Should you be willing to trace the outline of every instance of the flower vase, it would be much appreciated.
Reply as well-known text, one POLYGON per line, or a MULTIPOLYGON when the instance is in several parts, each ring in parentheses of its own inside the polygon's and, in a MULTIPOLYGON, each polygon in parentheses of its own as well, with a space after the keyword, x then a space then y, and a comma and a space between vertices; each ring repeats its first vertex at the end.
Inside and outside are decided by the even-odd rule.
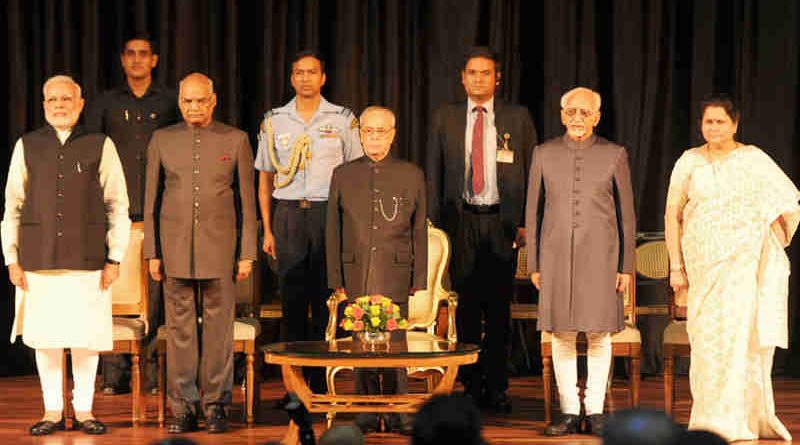
POLYGON ((357 332, 357 336, 366 349, 373 351, 380 348, 384 348, 388 347, 391 337, 391 333, 387 331, 378 331, 376 332, 363 331, 357 332))

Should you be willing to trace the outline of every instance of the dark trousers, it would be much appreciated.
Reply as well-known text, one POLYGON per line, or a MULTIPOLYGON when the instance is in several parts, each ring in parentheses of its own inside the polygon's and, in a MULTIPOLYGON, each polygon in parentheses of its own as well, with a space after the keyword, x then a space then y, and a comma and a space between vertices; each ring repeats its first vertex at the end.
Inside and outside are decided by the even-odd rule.
MULTIPOLYGON (((142 356, 144 360, 144 389, 157 388, 157 343, 156 334, 158 329, 164 322, 162 291, 161 283, 153 281, 148 274, 148 332, 143 341, 143 347, 142 356)), ((102 354, 100 358, 103 378, 103 387, 110 387, 124 391, 130 389, 131 367, 131 359, 129 355, 117 354, 102 354)))
POLYGON ((508 388, 507 360, 510 335, 510 304, 513 288, 512 242, 504 233, 502 222, 498 213, 480 214, 465 210, 453 246, 453 261, 451 269, 454 288, 460 297, 457 313, 457 325, 459 342, 482 345, 478 363, 461 368, 460 376, 466 390, 478 401, 485 397, 489 401, 508 388), (480 324, 483 319, 483 330, 480 324))
MULTIPOLYGON (((404 394, 408 392, 408 382, 406 368, 355 368, 354 373, 356 394, 404 394)), ((399 298, 393 298, 393 302, 400 307, 400 313, 403 318, 408 318, 408 302, 407 297, 404 300, 399 298)), ((397 330, 392 332, 392 342, 406 342, 406 331, 397 330)), ((380 293, 378 290, 374 293, 380 293)))
POLYGON ((236 286, 232 277, 216 279, 184 279, 167 277, 164 282, 164 288, 167 335, 167 380, 168 396, 173 415, 179 416, 187 412, 198 414, 197 404, 201 402, 204 411, 212 404, 230 405, 232 395, 233 373, 233 330, 235 310, 236 286), (197 323, 198 306, 202 306, 202 324, 197 323))
MULTIPOLYGON (((275 200, 275 209, 273 217, 273 233, 275 237, 276 260, 279 291, 281 298, 285 332, 284 338, 288 341, 323 340, 328 318, 327 299, 331 292, 327 285, 325 253, 325 234, 326 202, 311 202, 309 208, 302 208, 298 201, 275 200), (309 308, 311 313, 311 324, 308 320, 309 308)), ((314 392, 325 392, 324 370, 320 368, 309 368, 304 371, 314 392)))

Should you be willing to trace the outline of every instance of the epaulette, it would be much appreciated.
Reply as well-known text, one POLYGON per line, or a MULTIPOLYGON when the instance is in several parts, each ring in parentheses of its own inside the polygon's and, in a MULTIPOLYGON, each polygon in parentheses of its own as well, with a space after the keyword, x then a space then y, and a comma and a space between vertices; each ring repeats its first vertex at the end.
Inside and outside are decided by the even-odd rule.
POLYGON ((350 118, 350 123, 349 125, 350 129, 355 129, 359 127, 359 123, 357 118, 353 112, 349 108, 341 107, 338 114, 342 116, 346 119, 350 118))

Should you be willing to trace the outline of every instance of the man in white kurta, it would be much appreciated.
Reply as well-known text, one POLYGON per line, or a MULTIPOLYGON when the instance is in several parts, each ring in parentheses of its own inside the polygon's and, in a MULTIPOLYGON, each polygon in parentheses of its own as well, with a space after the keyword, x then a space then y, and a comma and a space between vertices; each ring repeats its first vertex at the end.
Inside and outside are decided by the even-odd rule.
POLYGON ((99 351, 113 349, 110 286, 119 274, 119 264, 125 253, 129 236, 128 199, 123 171, 114 145, 110 138, 100 134, 87 134, 76 125, 84 104, 79 85, 67 76, 54 76, 46 81, 43 88, 45 117, 48 125, 22 136, 14 147, 6 184, 4 217, 1 225, 2 247, 11 282, 16 288, 16 315, 10 340, 21 334, 25 344, 35 349, 45 409, 45 417, 30 428, 31 435, 46 435, 65 428, 62 386, 62 357, 64 348, 71 348, 74 383, 72 428, 90 434, 104 434, 107 428, 91 414, 99 351))

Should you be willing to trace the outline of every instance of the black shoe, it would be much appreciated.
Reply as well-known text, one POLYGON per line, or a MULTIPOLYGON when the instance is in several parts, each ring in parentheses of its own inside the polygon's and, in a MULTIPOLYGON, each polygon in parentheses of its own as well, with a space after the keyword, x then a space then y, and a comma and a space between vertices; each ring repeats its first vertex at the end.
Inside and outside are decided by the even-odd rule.
POLYGON ((384 418, 389 432, 410 436, 413 431, 413 421, 410 415, 406 413, 395 413, 397 414, 392 414, 384 418))
POLYGON ((57 422, 47 420, 43 420, 36 423, 30 427, 29 431, 30 435, 38 436, 51 434, 56 431, 65 431, 65 421, 63 417, 57 422))
POLYGON ((373 413, 359 413, 356 417, 354 421, 355 426, 360 429, 363 434, 375 433, 380 431, 380 418, 377 414, 373 413))
POLYGON ((101 435, 107 433, 107 428, 103 423, 96 419, 90 419, 82 422, 73 417, 72 420, 72 425, 71 429, 74 431, 81 431, 87 434, 94 435, 101 435))
POLYGON ((544 434, 547 436, 559 436, 578 433, 580 419, 578 415, 570 414, 562 414, 558 422, 552 422, 545 427, 544 434))
POLYGON ((510 398, 505 391, 494 393, 492 396, 488 398, 486 405, 487 408, 495 413, 500 414, 507 414, 511 413, 512 409, 512 403, 510 398))
POLYGON ((173 434, 179 434, 197 431, 198 429, 197 417, 192 412, 185 412, 184 414, 174 417, 168 427, 168 433, 173 434))
POLYGON ((111 396, 114 395, 126 394, 131 392, 130 387, 123 387, 105 386, 102 390, 103 395, 111 396))
POLYGON ((223 406, 218 404, 213 404, 208 409, 205 421, 207 432, 212 434, 225 433, 228 429, 227 415, 223 406))
POLYGON ((604 431, 606 419, 604 414, 600 413, 601 414, 591 414, 586 417, 587 425, 587 431, 596 436, 602 437, 604 431))

